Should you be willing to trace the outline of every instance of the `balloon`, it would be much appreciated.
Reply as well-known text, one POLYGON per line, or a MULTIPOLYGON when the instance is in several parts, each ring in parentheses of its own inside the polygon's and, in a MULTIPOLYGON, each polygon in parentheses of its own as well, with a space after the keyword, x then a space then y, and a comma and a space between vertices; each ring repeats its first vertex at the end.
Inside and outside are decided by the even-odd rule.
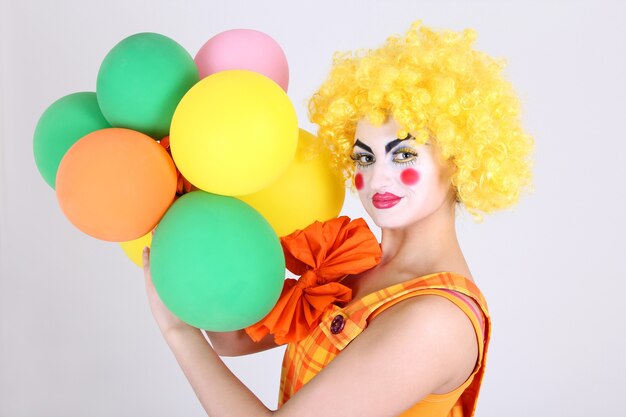
POLYGON ((219 72, 200 81, 183 97, 173 117, 170 135, 170 148, 176 165, 184 177, 197 187, 208 192, 230 196, 253 193, 267 186, 283 173, 293 158, 297 146, 298 128, 296 113, 286 93, 275 83, 266 77, 250 71, 233 70, 219 72))
POLYGON ((85 136, 70 148, 62 160, 58 170, 56 186, 57 198, 62 210, 68 219, 80 230, 92 236, 103 240, 121 242, 132 240, 142 236, 153 229, 173 201, 176 189, 176 169, 166 150, 148 136, 132 130, 119 128, 110 128, 93 132, 85 136))
POLYGON ((160 138, 168 134, 170 123, 176 106, 185 93, 199 80, 198 71, 192 58, 184 48, 170 38, 154 33, 139 33, 122 40, 107 54, 102 63, 97 78, 97 97, 104 116, 114 126, 128 128, 143 132, 155 138, 160 138))
POLYGON ((143 247, 151 247, 152 237, 152 230, 140 238, 125 242, 118 243, 128 258, 139 267, 143 267, 143 247))
POLYGON ((63 156, 72 145, 82 137, 93 131, 111 127, 102 114, 97 102, 96 93, 92 92, 79 92, 62 97, 49 106, 44 112, 40 118, 35 129, 33 144, 34 155, 37 168, 44 179, 54 190, 58 167, 63 156))
POLYGON ((193 326, 213 331, 230 331, 243 328, 257 322, 269 312, 276 302, 282 290, 285 262, 279 240, 268 223, 251 207, 235 198, 216 195, 200 191, 193 191, 182 196, 172 205, 159 224, 154 236, 151 251, 151 272, 155 287, 162 301, 180 319, 193 326))
POLYGON ((195 60, 201 79, 220 71, 237 69, 255 71, 270 78, 287 91, 289 80, 289 72, 287 59, 281 47, 275 40, 265 33, 254 30, 244 29, 236 29, 223 32, 211 38, 201 47, 196 56, 195 60))
POLYGON ((317 152, 313 146, 316 138, 301 128, 296 156, 289 167, 278 180, 274 182, 268 187, 256 193, 237 197, 259 211, 272 226, 279 236, 284 236, 298 229, 303 229, 315 221, 324 221, 337 217, 343 205, 345 194, 345 187, 342 179, 331 171, 327 154, 321 150, 317 152))

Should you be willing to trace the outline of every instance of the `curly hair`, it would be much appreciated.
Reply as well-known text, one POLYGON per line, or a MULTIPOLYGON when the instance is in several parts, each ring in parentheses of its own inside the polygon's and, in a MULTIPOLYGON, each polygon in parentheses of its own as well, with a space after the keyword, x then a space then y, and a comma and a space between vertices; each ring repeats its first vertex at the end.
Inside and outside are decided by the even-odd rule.
POLYGON ((402 127, 397 136, 402 139, 411 133, 420 144, 430 140, 437 144, 444 159, 451 162, 455 169, 451 179, 457 199, 478 222, 483 214, 509 207, 517 203, 521 191, 531 184, 531 163, 528 157, 533 147, 533 140, 522 128, 519 115, 520 103, 510 83, 502 77, 503 62, 471 48, 477 36, 473 30, 436 32, 424 26, 418 21, 413 24, 404 37, 392 36, 378 49, 335 54, 330 75, 309 101, 309 114, 311 121, 319 126, 318 135, 324 147, 330 150, 332 167, 348 181, 354 173, 354 165, 350 159, 357 122, 364 118, 377 127, 391 117, 402 127))

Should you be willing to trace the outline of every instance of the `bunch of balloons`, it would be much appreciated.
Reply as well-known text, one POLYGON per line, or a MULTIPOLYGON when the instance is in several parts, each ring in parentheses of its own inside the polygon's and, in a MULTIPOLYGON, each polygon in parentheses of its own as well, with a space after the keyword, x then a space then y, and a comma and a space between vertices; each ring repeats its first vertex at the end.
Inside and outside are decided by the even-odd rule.
POLYGON ((205 43, 194 58, 174 40, 156 33, 140 33, 122 40, 106 55, 99 69, 96 91, 71 94, 54 102, 41 116, 34 133, 34 159, 43 178, 56 192, 58 202, 65 216, 80 230, 99 239, 120 243, 126 254, 139 265, 142 247, 151 246, 151 272, 158 294, 172 312, 190 325, 214 331, 237 330, 255 323, 267 314, 280 295, 284 277, 284 259, 278 237, 302 228, 316 220, 324 221, 338 215, 344 200, 343 182, 329 170, 324 151, 314 151, 315 137, 298 127, 295 110, 287 94, 289 74, 284 50, 268 35, 254 30, 235 29, 218 34, 205 43))

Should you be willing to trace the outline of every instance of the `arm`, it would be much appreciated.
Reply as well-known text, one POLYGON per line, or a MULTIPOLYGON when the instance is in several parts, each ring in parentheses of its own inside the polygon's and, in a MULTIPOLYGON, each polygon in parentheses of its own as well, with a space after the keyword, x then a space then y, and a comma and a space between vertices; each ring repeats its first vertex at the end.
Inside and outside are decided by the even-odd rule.
POLYGON ((218 355, 223 356, 240 356, 255 353, 281 346, 275 343, 273 335, 269 334, 264 338, 258 342, 254 342, 247 334, 245 330, 241 330, 229 332, 213 332, 204 330, 209 339, 213 348, 218 355))
POLYGON ((438 296, 421 296, 406 300, 390 308, 379 316, 332 362, 277 411, 270 411, 233 375, 206 341, 200 331, 176 319, 161 302, 152 284, 148 264, 148 255, 144 254, 144 259, 147 294, 153 314, 164 336, 205 410, 212 417, 228 416, 265 417, 274 414, 287 417, 332 416, 396 416, 430 393, 445 393, 462 384, 471 373, 477 359, 477 344, 475 332, 468 318, 452 303, 438 296))
MULTIPOLYGON (((149 305, 155 320, 163 336, 176 358, 202 405, 209 416, 245 416, 249 417, 264 416, 272 414, 251 391, 235 377, 222 361, 205 338, 202 331, 185 323, 172 314, 160 299, 153 284, 149 267, 150 250, 145 248, 143 252, 143 265, 146 289, 149 305)), ((227 336, 222 342, 226 341, 231 336, 227 336)))

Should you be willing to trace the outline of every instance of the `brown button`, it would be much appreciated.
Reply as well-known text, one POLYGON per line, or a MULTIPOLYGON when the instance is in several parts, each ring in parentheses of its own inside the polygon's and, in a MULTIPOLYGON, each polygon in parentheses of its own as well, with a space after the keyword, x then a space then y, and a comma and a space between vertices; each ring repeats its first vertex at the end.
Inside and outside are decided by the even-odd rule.
POLYGON ((342 315, 339 315, 335 316, 331 323, 330 328, 331 333, 333 334, 337 334, 341 332, 343 330, 345 323, 344 317, 342 315))

